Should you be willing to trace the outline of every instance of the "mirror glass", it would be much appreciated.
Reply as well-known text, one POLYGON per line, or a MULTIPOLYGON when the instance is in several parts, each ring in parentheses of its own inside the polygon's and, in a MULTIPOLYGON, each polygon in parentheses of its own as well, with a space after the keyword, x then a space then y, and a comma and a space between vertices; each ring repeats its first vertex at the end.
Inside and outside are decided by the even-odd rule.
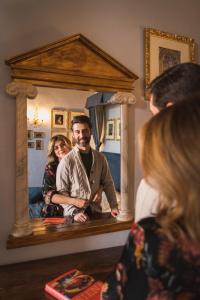
MULTIPOLYGON (((82 113, 89 115, 89 111, 85 107, 87 98, 97 93, 93 91, 84 91, 76 90, 41 87, 37 87, 38 93, 37 97, 33 100, 27 100, 27 117, 28 139, 28 180, 29 202, 29 213, 31 218, 41 217, 40 210, 43 202, 42 199, 41 189, 45 167, 47 163, 47 150, 49 141, 52 136, 58 134, 63 134, 71 139, 70 123, 74 115, 82 113)), ((104 105, 104 142, 99 150, 105 154, 108 162, 115 186, 118 202, 120 205, 120 105, 108 105, 104 105)), ((102 211, 108 213, 110 209, 104 193, 102 195, 102 211)), ((95 144, 93 138, 91 140, 91 147, 95 149, 95 144)))

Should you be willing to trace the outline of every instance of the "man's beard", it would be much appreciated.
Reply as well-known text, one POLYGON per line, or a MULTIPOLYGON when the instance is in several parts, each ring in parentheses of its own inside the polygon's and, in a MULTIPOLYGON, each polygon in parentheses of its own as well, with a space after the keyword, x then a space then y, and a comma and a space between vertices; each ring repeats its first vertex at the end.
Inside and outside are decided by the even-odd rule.
POLYGON ((75 143, 79 146, 84 147, 89 145, 90 143, 90 139, 92 138, 88 137, 84 137, 84 138, 79 139, 81 138, 74 139, 75 143))

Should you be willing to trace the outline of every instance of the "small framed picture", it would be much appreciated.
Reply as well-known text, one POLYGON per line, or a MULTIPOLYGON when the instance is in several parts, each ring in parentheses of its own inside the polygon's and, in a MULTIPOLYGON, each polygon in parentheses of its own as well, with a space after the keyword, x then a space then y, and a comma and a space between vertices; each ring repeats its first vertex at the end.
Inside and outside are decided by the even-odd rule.
POLYGON ((115 140, 120 140, 121 136, 121 120, 120 119, 116 119, 115 122, 115 140))
POLYGON ((28 140, 32 140, 34 138, 34 134, 33 130, 28 130, 27 135, 28 133, 28 140))
POLYGON ((106 124, 106 139, 108 139, 113 140, 115 137, 115 124, 114 120, 108 120, 106 124))
POLYGON ((44 148, 44 141, 42 140, 36 140, 36 147, 35 145, 36 150, 43 150, 44 148))
POLYGON ((31 149, 35 148, 35 142, 30 141, 32 142, 28 141, 28 148, 33 148, 31 149))
POLYGON ((52 112, 52 128, 66 128, 67 126, 67 112, 64 110, 59 110, 53 109, 52 112))
POLYGON ((45 137, 45 133, 43 132, 34 132, 34 138, 44 138, 45 137))

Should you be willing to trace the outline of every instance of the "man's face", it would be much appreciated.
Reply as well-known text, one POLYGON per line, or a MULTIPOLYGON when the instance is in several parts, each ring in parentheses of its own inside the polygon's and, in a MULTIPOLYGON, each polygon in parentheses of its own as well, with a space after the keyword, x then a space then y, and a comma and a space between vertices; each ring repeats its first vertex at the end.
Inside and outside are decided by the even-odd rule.
POLYGON ((73 126, 73 137, 75 142, 80 148, 83 147, 83 148, 89 146, 91 138, 92 131, 88 125, 87 123, 82 123, 84 124, 79 123, 75 123, 73 126))
POLYGON ((153 103, 153 94, 150 94, 150 98, 149 105, 150 110, 154 116, 155 115, 160 112, 159 111, 159 110, 153 103))

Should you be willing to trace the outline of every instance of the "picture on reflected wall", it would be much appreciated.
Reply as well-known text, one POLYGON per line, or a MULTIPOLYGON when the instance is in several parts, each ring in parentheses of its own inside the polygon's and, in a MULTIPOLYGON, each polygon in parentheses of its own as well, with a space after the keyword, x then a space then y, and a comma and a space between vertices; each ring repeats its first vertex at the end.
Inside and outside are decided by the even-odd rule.
POLYGON ((44 138, 45 137, 45 133, 43 132, 34 132, 34 138, 44 138))
POLYGON ((114 140, 115 136, 115 121, 113 120, 108 120, 106 124, 106 139, 114 140))
POLYGON ((120 140, 121 136, 121 120, 120 119, 116 119, 115 122, 115 140, 120 140))
POLYGON ((64 110, 62 110, 52 109, 52 128, 66 128, 67 126, 67 112, 64 110))
POLYGON ((35 148, 35 142, 32 142, 28 141, 28 148, 33 148, 31 149, 35 148))
POLYGON ((33 130, 28 130, 27 134, 28 136, 27 135, 28 139, 28 140, 32 140, 34 138, 34 134, 33 130))
POLYGON ((35 146, 36 150, 43 150, 44 148, 44 144, 43 140, 36 140, 36 148, 35 146))

